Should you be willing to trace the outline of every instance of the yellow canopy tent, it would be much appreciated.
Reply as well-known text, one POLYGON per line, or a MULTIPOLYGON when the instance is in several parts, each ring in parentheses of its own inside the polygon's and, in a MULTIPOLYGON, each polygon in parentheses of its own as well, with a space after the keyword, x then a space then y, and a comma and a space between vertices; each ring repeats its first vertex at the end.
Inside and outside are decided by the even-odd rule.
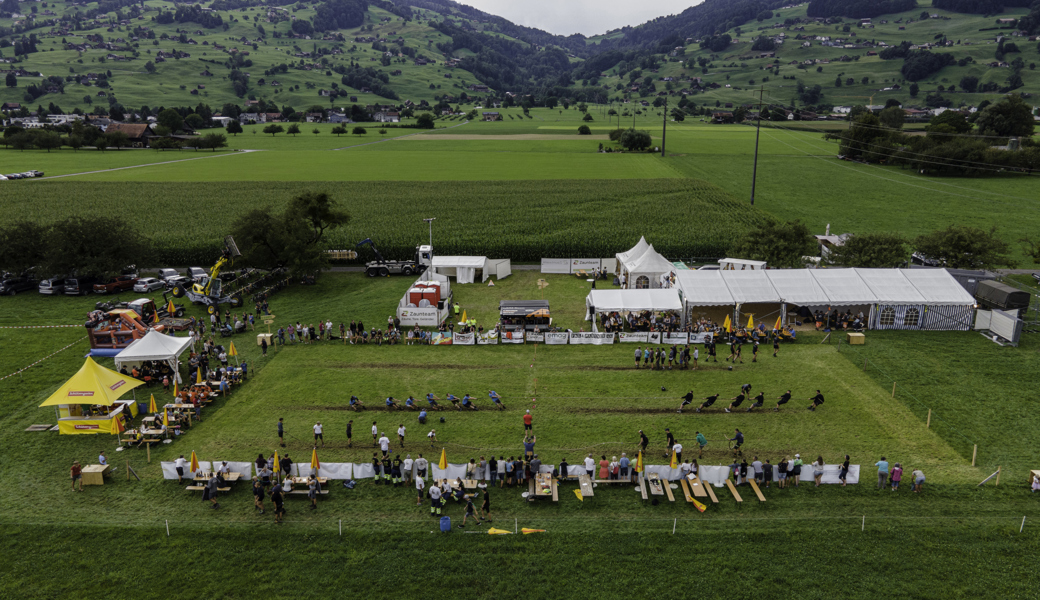
MULTIPOLYGON (((65 407, 66 416, 62 417, 59 411, 59 433, 64 434, 86 434, 109 433, 113 431, 112 419, 117 417, 102 416, 94 417, 75 416, 69 407, 76 405, 94 405, 111 406, 125 393, 143 384, 143 382, 99 365, 88 357, 79 371, 39 406, 48 406, 65 407)), ((131 410, 136 407, 127 406, 124 410, 131 410)))

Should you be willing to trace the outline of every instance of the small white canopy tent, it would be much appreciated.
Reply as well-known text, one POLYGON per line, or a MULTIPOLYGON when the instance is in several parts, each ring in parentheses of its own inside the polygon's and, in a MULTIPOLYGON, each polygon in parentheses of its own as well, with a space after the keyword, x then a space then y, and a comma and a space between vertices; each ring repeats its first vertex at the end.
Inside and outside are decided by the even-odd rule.
POLYGON ((636 245, 626 252, 616 253, 617 266, 618 270, 617 273, 620 274, 620 270, 625 268, 623 267, 629 259, 634 259, 642 256, 650 246, 642 236, 636 245))
POLYGON ((458 284, 474 283, 476 276, 476 270, 481 270, 482 282, 487 280, 489 273, 487 256, 435 256, 432 260, 432 266, 438 274, 450 276, 454 275, 458 284))
POLYGON ((173 337, 150 329, 143 337, 133 342, 114 357, 115 364, 118 371, 123 365, 139 365, 147 361, 165 361, 177 375, 178 382, 180 377, 178 370, 178 358, 192 343, 192 337, 173 337))
POLYGON ((587 309, 586 321, 591 317, 591 309, 594 308, 596 313, 607 312, 638 312, 646 310, 661 311, 682 311, 682 305, 678 292, 673 289, 643 289, 633 290, 598 289, 590 291, 586 299, 587 309))
POLYGON ((726 258, 718 260, 721 270, 764 270, 768 262, 745 259, 726 258))
POLYGON ((662 277, 677 269, 650 245, 644 253, 637 258, 628 258, 623 267, 627 275, 627 288, 632 289, 662 288, 661 281, 662 277))

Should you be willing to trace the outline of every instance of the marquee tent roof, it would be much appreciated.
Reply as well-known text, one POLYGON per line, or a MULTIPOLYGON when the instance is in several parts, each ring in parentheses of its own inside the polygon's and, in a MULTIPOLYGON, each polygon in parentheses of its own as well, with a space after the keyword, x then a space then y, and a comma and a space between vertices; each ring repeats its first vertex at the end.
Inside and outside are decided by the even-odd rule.
POLYGON ((855 269, 856 273, 866 284, 875 295, 878 302, 898 304, 925 304, 925 299, 903 274, 900 270, 896 269, 872 268, 874 269, 861 268, 855 269))
POLYGON ((946 269, 906 269, 900 271, 922 296, 925 304, 936 305, 975 305, 975 300, 946 269))
POLYGON ((484 268, 488 258, 484 256, 435 256, 432 259, 432 266, 435 268, 456 268, 460 267, 467 268, 484 268))
POLYGON ((597 312, 636 312, 646 310, 664 311, 669 310, 682 311, 682 304, 676 289, 612 289, 600 290, 590 291, 586 301, 587 305, 595 308, 597 312))
POLYGON ((722 271, 718 270, 696 270, 692 271, 678 271, 676 275, 678 287, 682 290, 684 299, 687 304, 699 306, 709 306, 732 305, 736 303, 723 278, 722 271))
POLYGON ((813 277, 809 269, 774 269, 763 271, 783 301, 801 306, 811 306, 828 304, 829 299, 824 293, 822 288, 813 277))
POLYGON ((878 301, 876 296, 857 273, 855 269, 814 269, 811 274, 823 290, 828 299, 828 304, 835 305, 851 305, 870 304, 878 301))
POLYGON ((112 405, 125 393, 136 387, 143 385, 144 382, 121 374, 101 366, 88 357, 79 371, 39 406, 78 404, 112 405))
POLYGON ((114 357, 117 367, 124 363, 133 362, 168 360, 178 357, 190 346, 192 341, 190 337, 173 337, 150 329, 141 339, 136 340, 114 357))
POLYGON ((625 263, 625 268, 632 274, 651 274, 668 273, 676 269, 673 264, 666 259, 660 254, 650 245, 644 253, 637 258, 630 258, 625 263))
POLYGON ((642 235, 638 243, 626 252, 616 253, 616 258, 623 266, 629 259, 633 259, 642 256, 650 246, 646 241, 642 235))
POLYGON ((739 299, 740 303, 761 303, 780 302, 781 298, 764 271, 760 270, 746 270, 742 271, 733 271, 721 272, 724 281, 734 298, 739 299))

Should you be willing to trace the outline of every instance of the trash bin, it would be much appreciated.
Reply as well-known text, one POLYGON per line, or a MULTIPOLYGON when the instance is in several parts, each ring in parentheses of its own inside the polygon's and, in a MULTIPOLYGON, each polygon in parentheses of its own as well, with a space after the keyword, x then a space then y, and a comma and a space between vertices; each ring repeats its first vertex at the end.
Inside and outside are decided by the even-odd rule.
POLYGON ((147 411, 149 407, 150 406, 146 403, 141 402, 143 403, 138 403, 138 414, 141 415, 146 414, 147 411))
POLYGON ((452 532, 451 525, 451 520, 449 516, 443 516, 440 520, 440 528, 442 532, 452 532))

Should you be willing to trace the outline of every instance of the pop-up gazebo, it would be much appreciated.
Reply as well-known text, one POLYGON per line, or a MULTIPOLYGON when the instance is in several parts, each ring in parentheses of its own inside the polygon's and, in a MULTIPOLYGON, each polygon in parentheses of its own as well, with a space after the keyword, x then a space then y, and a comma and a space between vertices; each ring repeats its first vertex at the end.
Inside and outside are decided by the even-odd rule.
POLYGON ((178 366, 178 358, 191 344, 193 340, 189 337, 175 337, 150 329, 141 339, 136 340, 117 354, 114 358, 117 369, 124 365, 138 366, 147 361, 165 362, 177 377, 177 381, 181 382, 178 366))
POLYGON ((123 416, 123 411, 130 411, 131 415, 136 415, 136 404, 132 401, 119 401, 120 397, 127 392, 143 384, 143 382, 98 365, 89 356, 79 371, 39 406, 57 406, 59 434, 80 434, 119 433, 113 426, 113 420, 123 416))

